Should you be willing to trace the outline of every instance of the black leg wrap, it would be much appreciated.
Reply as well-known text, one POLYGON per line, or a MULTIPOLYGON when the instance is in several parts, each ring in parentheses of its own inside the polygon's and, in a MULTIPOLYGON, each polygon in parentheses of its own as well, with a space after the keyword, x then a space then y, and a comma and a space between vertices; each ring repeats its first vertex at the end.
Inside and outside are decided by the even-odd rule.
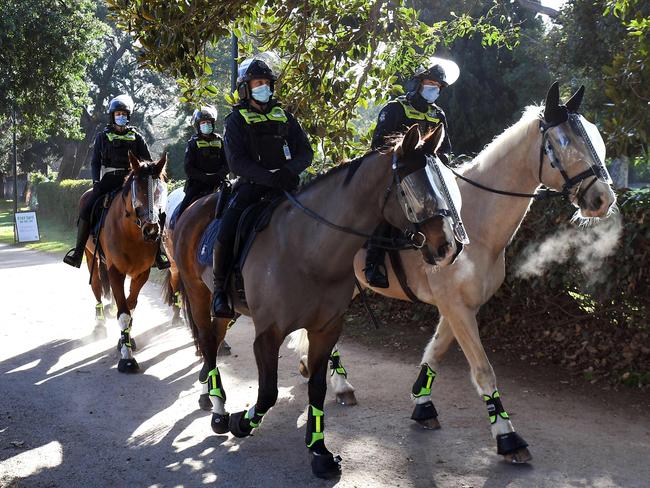
POLYGON ((198 401, 200 409, 206 411, 211 411, 212 409, 212 403, 211 401, 208 393, 205 393, 200 395, 199 401, 198 401))
POLYGON ((504 455, 509 454, 520 449, 528 447, 528 445, 524 439, 516 432, 509 432, 509 433, 497 435, 496 439, 497 441, 497 453, 500 455, 504 455))
POLYGON ((438 414, 431 400, 427 402, 422 404, 416 404, 416 405, 411 416, 411 420, 420 421, 432 419, 438 417, 438 414))
POLYGON ((216 413, 212 413, 211 426, 213 431, 218 434, 225 434, 229 432, 229 419, 230 415, 227 413, 223 415, 216 413))
POLYGON ((324 452, 317 452, 313 450, 310 452, 312 471, 316 477, 324 479, 329 479, 340 476, 341 472, 341 468, 340 464, 342 460, 340 456, 334 457, 323 445, 324 452))
POLYGON ((118 363, 118 371, 122 373, 137 373, 139 370, 139 366, 137 362, 134 358, 129 359, 120 359, 118 363))
POLYGON ((205 383, 207 382, 208 374, 211 370, 209 366, 205 361, 199 373, 199 379, 200 383, 205 383))

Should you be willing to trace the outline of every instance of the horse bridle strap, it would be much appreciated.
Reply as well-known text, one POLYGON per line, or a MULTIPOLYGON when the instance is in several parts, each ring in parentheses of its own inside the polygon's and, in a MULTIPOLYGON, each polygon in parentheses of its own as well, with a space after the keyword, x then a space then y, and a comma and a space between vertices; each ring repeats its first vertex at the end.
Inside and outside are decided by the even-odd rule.
POLYGON ((405 231, 406 239, 400 238, 386 238, 382 236, 376 236, 369 234, 344 226, 339 225, 329 221, 314 211, 304 206, 294 195, 287 191, 283 192, 290 203, 318 222, 338 231, 362 237, 368 240, 374 246, 389 250, 417 249, 421 249, 426 242, 426 236, 422 233, 418 231, 405 231), (415 240, 419 237, 420 241, 415 240))

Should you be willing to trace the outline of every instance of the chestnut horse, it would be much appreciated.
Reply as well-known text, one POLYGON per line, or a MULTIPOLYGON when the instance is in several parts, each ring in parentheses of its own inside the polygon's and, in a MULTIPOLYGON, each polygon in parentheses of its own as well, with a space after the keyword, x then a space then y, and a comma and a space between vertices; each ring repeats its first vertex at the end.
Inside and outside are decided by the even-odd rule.
MULTIPOLYGON (((129 153, 131 171, 126 178, 123 188, 113 199, 105 214, 103 227, 99 234, 99 252, 95 253, 95 245, 92 237, 88 239, 85 250, 86 258, 91 273, 91 285, 98 303, 97 308, 102 308, 101 293, 109 284, 117 307, 117 318, 121 332, 118 348, 121 355, 118 365, 118 372, 133 373, 139 371, 139 365, 133 356, 134 342, 131 338, 132 318, 132 311, 136 308, 139 292, 146 282, 155 259, 160 237, 160 215, 164 210, 166 195, 165 172, 166 154, 156 163, 139 161, 133 154, 129 153), (124 285, 126 276, 131 277, 129 294, 126 298, 124 285), (96 261, 93 266, 93 255, 96 261)), ((81 205, 84 199, 82 195, 81 205)))
MULTIPOLYGON (((452 266, 435 271, 411 251, 401 251, 400 255, 409 288, 420 301, 437 306, 441 317, 435 334, 424 351, 418 376, 411 392, 415 407, 411 418, 427 429, 436 429, 440 427, 432 400, 432 384, 443 356, 453 342, 457 340, 470 366, 472 380, 488 410, 492 433, 497 442, 497 452, 510 462, 521 463, 531 459, 527 444, 516 432, 503 406, 493 370, 480 339, 476 316, 480 307, 489 300, 503 283, 505 276, 505 249, 516 233, 532 201, 546 193, 533 194, 542 185, 557 190, 579 209, 579 216, 586 218, 605 217, 616 202, 604 164, 604 144, 596 128, 577 113, 584 93, 584 87, 577 91, 565 105, 559 105, 559 89, 556 82, 548 91, 544 107, 529 106, 520 120, 501 134, 469 164, 460 169, 459 184, 463 201, 462 214, 471 242, 452 266), (601 154, 595 154, 599 145, 601 154)), ((411 301, 400 284, 391 263, 386 262, 391 287, 372 290, 385 296, 411 301)), ((338 397, 345 395, 354 399, 354 390, 345 376, 333 368, 331 380, 338 397)), ((364 277, 365 249, 355 255, 355 274, 365 287, 369 287, 364 277)), ((291 338, 299 350, 302 370, 308 342, 303 331, 300 337, 291 338)))
MULTIPOLYGON (((232 432, 237 437, 247 437, 277 400, 277 373, 279 348, 286 336, 298 328, 306 328, 310 338, 309 361, 309 399, 306 443, 311 455, 312 470, 316 476, 328 478, 340 474, 340 462, 325 448, 323 406, 326 390, 327 361, 342 329, 344 313, 349 306, 354 286, 353 257, 383 218, 402 230, 409 225, 405 212, 398 200, 399 176, 425 168, 427 157, 438 147, 443 130, 438 130, 421 140, 417 126, 413 126, 387 153, 375 152, 350 163, 341 165, 302 188, 295 197, 304 207, 298 209, 298 202, 284 201, 276 208, 266 229, 258 234, 251 248, 243 268, 247 307, 234 298, 235 310, 252 317, 256 333, 254 349, 259 375, 258 400, 251 409, 229 415, 225 409, 225 390, 216 363, 217 349, 225 337, 228 320, 210 318, 212 269, 199 264, 196 258, 198 243, 212 216, 216 195, 198 201, 184 212, 174 230, 175 259, 180 275, 187 317, 208 369, 209 394, 213 404, 212 429, 218 433, 232 432), (309 215, 306 207, 320 216, 309 215)), ((451 227, 446 219, 436 216, 421 224, 419 238, 426 252, 444 266, 454 259, 456 248, 451 227)))

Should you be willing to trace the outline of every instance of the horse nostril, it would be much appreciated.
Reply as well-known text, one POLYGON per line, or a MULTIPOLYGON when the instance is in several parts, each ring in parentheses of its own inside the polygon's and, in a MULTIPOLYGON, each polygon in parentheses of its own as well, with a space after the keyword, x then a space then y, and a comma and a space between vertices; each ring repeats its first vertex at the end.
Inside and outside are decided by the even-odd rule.
POLYGON ((597 197, 593 199, 592 204, 592 210, 596 211, 601 209, 602 206, 604 202, 601 196, 597 196, 597 197))
POLYGON ((441 245, 437 248, 437 252, 439 257, 445 257, 449 249, 449 245, 450 244, 446 243, 442 245, 441 245))

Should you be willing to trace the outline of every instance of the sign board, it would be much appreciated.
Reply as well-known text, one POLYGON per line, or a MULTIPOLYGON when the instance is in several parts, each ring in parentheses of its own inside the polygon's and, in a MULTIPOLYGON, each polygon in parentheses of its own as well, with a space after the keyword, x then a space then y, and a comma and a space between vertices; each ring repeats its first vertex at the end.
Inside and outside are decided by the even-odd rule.
POLYGON ((15 221, 17 232, 17 238, 18 242, 28 242, 39 241, 40 239, 37 220, 35 211, 31 211, 29 212, 17 212, 15 215, 15 221))

